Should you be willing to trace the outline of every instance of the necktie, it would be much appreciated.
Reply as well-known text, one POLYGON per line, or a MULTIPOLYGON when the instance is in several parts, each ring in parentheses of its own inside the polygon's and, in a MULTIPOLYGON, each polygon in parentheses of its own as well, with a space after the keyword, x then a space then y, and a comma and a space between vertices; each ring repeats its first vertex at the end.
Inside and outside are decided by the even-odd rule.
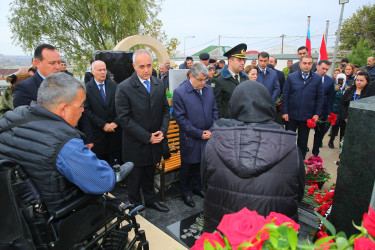
POLYGON ((263 68, 261 71, 262 76, 266 75, 265 74, 265 70, 263 68))
POLYGON ((195 89, 197 93, 201 96, 202 96, 202 95, 199 89, 195 89))
POLYGON ((235 78, 238 83, 239 81, 238 75, 235 75, 234 78, 235 78))
POLYGON ((106 104, 106 96, 104 92, 103 86, 105 85, 103 84, 99 84, 99 88, 100 92, 105 104, 106 104))
POLYGON ((306 81, 307 77, 307 75, 308 74, 304 73, 303 74, 304 81, 306 81))
POLYGON ((144 84, 147 86, 147 90, 149 94, 150 92, 150 83, 147 79, 145 82, 144 80, 144 84))

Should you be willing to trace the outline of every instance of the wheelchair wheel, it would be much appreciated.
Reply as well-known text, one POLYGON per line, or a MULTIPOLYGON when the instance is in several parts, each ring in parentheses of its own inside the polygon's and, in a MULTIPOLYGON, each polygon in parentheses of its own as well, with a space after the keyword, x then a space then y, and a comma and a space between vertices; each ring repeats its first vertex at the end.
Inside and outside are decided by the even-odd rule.
POLYGON ((114 230, 111 232, 109 234, 106 238, 102 245, 103 249, 108 250, 120 250, 125 249, 126 244, 128 239, 128 234, 126 231, 119 229, 118 230, 114 230))

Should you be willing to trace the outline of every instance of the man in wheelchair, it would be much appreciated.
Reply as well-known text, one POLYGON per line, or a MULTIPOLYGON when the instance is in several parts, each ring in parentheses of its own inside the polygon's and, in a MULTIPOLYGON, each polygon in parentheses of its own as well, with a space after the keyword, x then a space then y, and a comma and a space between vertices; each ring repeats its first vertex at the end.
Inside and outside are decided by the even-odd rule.
POLYGON ((94 153, 85 146, 82 139, 84 135, 75 128, 83 111, 83 104, 86 97, 85 90, 85 85, 70 75, 63 73, 56 73, 46 77, 38 90, 37 103, 33 102, 28 106, 20 106, 13 111, 9 111, 0 118, 0 159, 5 160, 0 165, 0 197, 3 204, 0 209, 1 214, 5 219, 0 227, 0 249, 39 249, 52 248, 56 249, 87 248, 106 248, 110 249, 123 248, 124 244, 124 238, 131 229, 135 230, 136 235, 134 241, 141 241, 140 246, 149 249, 143 231, 138 231, 139 226, 136 222, 134 216, 144 207, 138 207, 128 214, 124 213, 125 210, 131 208, 114 199, 102 194, 113 190, 115 183, 115 173, 107 162, 98 159, 94 153), (125 220, 130 223, 120 229, 120 224, 125 220), (104 227, 103 232, 97 231, 104 227))

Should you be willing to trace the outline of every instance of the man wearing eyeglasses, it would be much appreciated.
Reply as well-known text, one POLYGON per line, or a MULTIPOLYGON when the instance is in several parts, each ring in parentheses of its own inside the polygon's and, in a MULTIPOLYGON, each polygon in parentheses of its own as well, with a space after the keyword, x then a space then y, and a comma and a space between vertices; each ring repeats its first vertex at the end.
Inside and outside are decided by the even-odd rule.
POLYGON ((247 74, 243 71, 246 60, 245 53, 247 49, 247 45, 242 43, 234 47, 230 50, 225 53, 224 56, 228 57, 228 64, 223 67, 218 75, 211 80, 211 86, 214 90, 215 96, 219 111, 219 118, 228 118, 230 117, 228 104, 234 90, 241 82, 248 80, 247 74))
POLYGON ((191 207, 196 206, 190 193, 194 193, 204 198, 204 193, 201 182, 200 167, 202 153, 208 140, 211 136, 211 132, 213 124, 218 118, 218 111, 213 90, 206 82, 208 75, 208 69, 203 63, 197 62, 191 68, 189 78, 181 84, 178 88, 174 90, 173 97, 173 112, 180 129, 181 170, 180 171, 180 185, 183 199, 185 204, 191 207), (193 187, 189 184, 191 180, 193 187))

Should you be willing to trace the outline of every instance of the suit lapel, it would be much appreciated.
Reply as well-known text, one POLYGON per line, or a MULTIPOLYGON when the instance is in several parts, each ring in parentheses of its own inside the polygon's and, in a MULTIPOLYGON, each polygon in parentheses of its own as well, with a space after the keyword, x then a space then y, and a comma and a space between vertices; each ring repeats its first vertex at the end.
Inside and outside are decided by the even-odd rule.
MULTIPOLYGON (((105 104, 101 94, 97 85, 94 79, 95 78, 93 78, 90 85, 89 85, 91 89, 91 93, 95 96, 95 99, 100 100, 99 102, 105 107, 107 107, 107 105, 105 104)), ((105 87, 106 89, 107 91, 107 87, 105 87)))
POLYGON ((111 100, 110 96, 111 97, 112 88, 111 87, 110 83, 107 81, 105 81, 105 88, 106 102, 106 106, 109 106, 111 100))

